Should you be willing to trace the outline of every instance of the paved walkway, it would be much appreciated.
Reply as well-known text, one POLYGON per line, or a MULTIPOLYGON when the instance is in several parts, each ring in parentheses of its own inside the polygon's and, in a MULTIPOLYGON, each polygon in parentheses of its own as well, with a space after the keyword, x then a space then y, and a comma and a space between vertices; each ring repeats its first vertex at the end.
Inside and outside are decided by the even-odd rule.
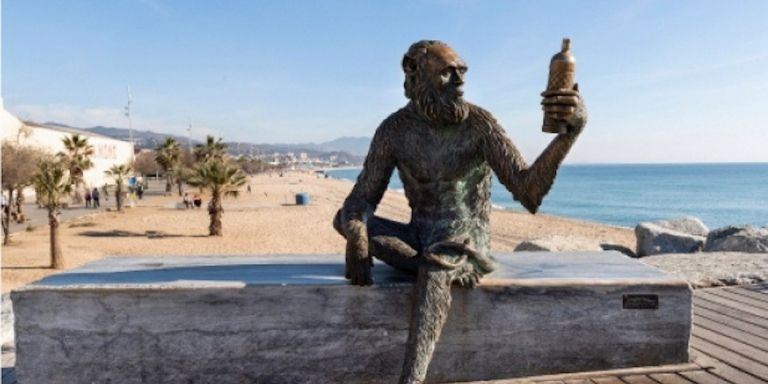
MULTIPOLYGON (((11 220, 10 229, 11 234, 26 230, 29 226, 40 228, 48 225, 47 210, 40 208, 33 202, 24 203, 23 211, 27 221, 23 223, 16 223, 11 220)), ((106 200, 103 192, 101 190, 100 208, 96 209, 90 208, 85 208, 84 205, 72 206, 62 210, 59 220, 63 222, 87 215, 105 211, 107 208, 116 209, 116 206, 113 188, 110 188, 110 194, 106 200)), ((163 196, 165 187, 165 180, 150 180, 148 189, 144 195, 144 199, 149 199, 154 196, 163 196)), ((141 204, 143 200, 138 200, 137 203, 141 204)))
MULTIPOLYGON (((696 290, 694 294, 694 323, 691 345, 692 363, 672 366, 646 367, 619 370, 533 377, 482 382, 482 384, 686 384, 768 384, 768 282, 752 286, 717 288, 696 290)), ((14 356, 3 356, 2 383, 18 384, 13 365, 14 356)))

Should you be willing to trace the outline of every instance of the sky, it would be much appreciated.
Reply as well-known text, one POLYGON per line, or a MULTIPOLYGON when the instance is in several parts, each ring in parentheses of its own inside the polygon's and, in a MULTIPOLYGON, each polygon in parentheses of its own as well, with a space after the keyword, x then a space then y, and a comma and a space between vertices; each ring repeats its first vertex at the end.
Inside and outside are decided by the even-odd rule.
POLYGON ((324 142, 343 136, 371 136, 381 121, 406 103, 400 59, 411 43, 423 39, 439 39, 451 45, 469 65, 464 98, 492 112, 529 162, 534 160, 554 135, 541 132, 540 94, 546 86, 549 58, 559 50, 562 37, 570 37, 577 62, 576 76, 590 119, 566 163, 645 163, 768 162, 768 1, 458 1, 436 0, 398 1, 321 1, 21 0, 2 0, 2 95, 6 109, 22 119, 58 122, 80 127, 129 125, 123 112, 130 87, 133 129, 185 135, 191 121, 191 137, 199 139, 210 133, 231 141, 270 143, 324 142))

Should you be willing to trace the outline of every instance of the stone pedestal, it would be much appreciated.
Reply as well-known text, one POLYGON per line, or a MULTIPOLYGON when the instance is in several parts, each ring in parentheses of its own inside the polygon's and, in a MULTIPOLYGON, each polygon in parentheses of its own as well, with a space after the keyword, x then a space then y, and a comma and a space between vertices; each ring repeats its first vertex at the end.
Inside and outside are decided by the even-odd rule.
MULTIPOLYGON (((17 374, 22 383, 395 383, 402 367, 410 313, 413 279, 378 262, 374 269, 374 287, 349 287, 343 277, 343 256, 283 257, 216 257, 109 258, 35 282, 12 293, 16 318, 17 374)), ((430 369, 428 382, 483 380, 544 374, 687 362, 691 320, 691 291, 685 282, 615 252, 568 253, 522 252, 497 255, 500 267, 475 290, 454 287, 453 307, 430 369)))

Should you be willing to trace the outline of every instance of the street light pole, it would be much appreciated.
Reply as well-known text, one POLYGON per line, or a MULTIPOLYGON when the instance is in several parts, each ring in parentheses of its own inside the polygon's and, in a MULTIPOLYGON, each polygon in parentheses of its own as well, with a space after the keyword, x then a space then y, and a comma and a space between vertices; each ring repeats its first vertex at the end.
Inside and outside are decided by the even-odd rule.
POLYGON ((135 155, 135 145, 133 137, 132 127, 131 108, 132 101, 131 98, 130 88, 127 86, 127 103, 125 107, 125 115, 128 119, 129 135, 129 139, 131 143, 134 147, 131 156, 132 162, 135 155))
POLYGON ((191 122, 191 117, 189 120, 187 131, 188 146, 188 150, 190 154, 192 153, 191 136, 191 131, 192 127, 191 122))

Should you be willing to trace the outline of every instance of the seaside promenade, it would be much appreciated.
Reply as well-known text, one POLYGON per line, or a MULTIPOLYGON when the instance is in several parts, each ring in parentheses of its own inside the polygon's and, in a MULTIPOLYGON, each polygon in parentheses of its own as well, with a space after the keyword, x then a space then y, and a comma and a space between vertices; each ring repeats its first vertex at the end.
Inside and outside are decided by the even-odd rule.
MULTIPOLYGON (((332 228, 331 219, 352 186, 352 182, 321 178, 314 174, 297 172, 278 175, 260 175, 249 179, 252 193, 243 192, 238 198, 224 200, 223 237, 207 237, 208 214, 205 208, 188 210, 174 208, 180 199, 177 195, 163 196, 159 193, 122 213, 104 212, 74 218, 63 223, 60 229, 64 264, 67 269, 107 256, 144 256, 161 258, 165 256, 318 254, 343 256, 344 240, 332 228), (305 191, 311 198, 311 205, 295 206, 294 194, 305 191)), ((498 381, 493 384, 525 382, 556 383, 699 383, 768 383, 768 337, 768 285, 748 287, 696 290, 694 332, 692 351, 695 358, 692 364, 670 367, 652 367, 646 370, 597 373, 587 377, 583 375, 530 378, 525 380, 498 381)), ((555 235, 583 237, 634 249, 635 236, 631 229, 610 226, 544 215, 534 215, 512 211, 494 210, 491 217, 492 248, 498 251, 511 251, 522 241, 530 238, 555 235)), ((44 224, 32 230, 16 233, 13 244, 3 248, 2 293, 56 272, 45 267, 48 263, 48 228, 44 224)), ((401 192, 388 191, 376 214, 401 221, 408 220, 408 204, 401 192)), ((3 383, 14 383, 13 367, 15 356, 11 349, 3 354, 3 383)), ((151 196, 163 186, 150 189, 151 196)))
MULTIPOLYGON (((111 209, 116 209, 116 203, 114 195, 113 187, 106 198, 101 188, 99 191, 102 195, 100 198, 100 208, 86 208, 84 203, 77 205, 71 205, 67 208, 63 209, 59 217, 61 221, 68 221, 76 219, 83 216, 95 214, 111 209)), ((12 234, 31 229, 42 227, 48 225, 47 211, 42 208, 38 208, 34 201, 27 201, 23 204, 24 214, 26 219, 22 224, 11 220, 10 225, 10 233, 12 234)), ((159 179, 159 180, 149 179, 149 190, 143 195, 143 199, 137 200, 137 204, 142 204, 151 198, 164 195, 165 180, 159 179)))

